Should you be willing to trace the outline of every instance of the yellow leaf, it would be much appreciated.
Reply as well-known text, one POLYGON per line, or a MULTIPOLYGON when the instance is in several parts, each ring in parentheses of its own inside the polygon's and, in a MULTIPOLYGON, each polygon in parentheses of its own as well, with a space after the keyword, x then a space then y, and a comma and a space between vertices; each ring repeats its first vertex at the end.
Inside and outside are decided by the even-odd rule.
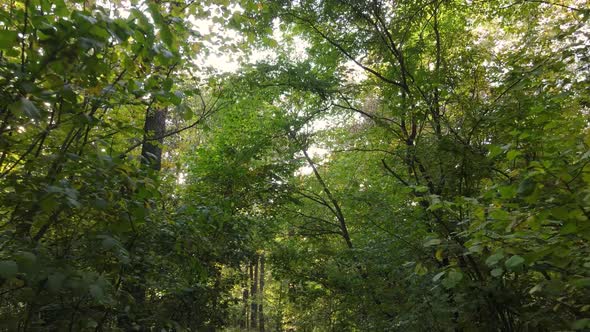
POLYGON ((101 91, 102 91, 102 87, 98 85, 97 86, 90 88, 87 90, 89 94, 96 96, 100 95, 101 91))
POLYGON ((441 262, 443 261, 443 251, 444 253, 443 249, 438 249, 435 254, 436 259, 441 262))

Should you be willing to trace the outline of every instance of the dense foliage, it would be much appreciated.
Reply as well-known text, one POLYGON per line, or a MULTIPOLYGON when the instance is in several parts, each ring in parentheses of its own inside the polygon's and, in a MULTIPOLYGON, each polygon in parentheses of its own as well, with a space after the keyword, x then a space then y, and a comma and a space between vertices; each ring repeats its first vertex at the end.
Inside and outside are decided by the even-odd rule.
POLYGON ((92 1, 8 0, 0 4, 0 331, 209 331, 214 329, 292 331, 554 331, 590 329, 590 9, 586 0, 539 1, 525 0, 320 0, 92 1))

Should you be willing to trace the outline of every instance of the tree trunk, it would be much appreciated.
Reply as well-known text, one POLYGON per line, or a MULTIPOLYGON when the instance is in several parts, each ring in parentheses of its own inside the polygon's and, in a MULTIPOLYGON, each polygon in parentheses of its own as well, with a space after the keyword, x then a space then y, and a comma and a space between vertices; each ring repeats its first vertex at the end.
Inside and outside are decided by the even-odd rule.
POLYGON ((142 159, 142 163, 148 165, 153 169, 157 171, 161 170, 161 164, 162 150, 161 146, 163 142, 163 135, 165 134, 166 126, 166 109, 147 109, 144 127, 144 136, 141 153, 142 159))
MULTIPOLYGON (((141 155, 141 161, 143 165, 157 171, 161 170, 162 147, 163 139, 161 137, 165 134, 166 126, 166 109, 155 109, 147 108, 144 126, 144 134, 141 155)), ((122 288, 126 291, 133 297, 134 301, 133 305, 140 313, 146 298, 146 292, 145 267, 139 262, 134 261, 131 265, 131 271, 142 271, 138 273, 139 279, 124 283, 122 288)), ((133 323, 125 314, 120 319, 120 325, 126 330, 133 328, 133 323)), ((138 330, 142 331, 147 328, 140 326, 138 330)))
MULTIPOLYGON (((247 323, 246 323, 248 331, 251 327, 251 319, 252 315, 251 304, 247 303, 246 302, 248 312, 246 318, 247 323)), ((252 286, 254 275, 253 265, 250 261, 249 268, 249 280, 248 278, 249 285, 247 285, 247 287, 249 286, 252 290, 252 286)), ((256 295, 250 291, 250 301, 253 301, 253 297, 256 295)))
POLYGON ((264 252, 260 257, 260 270, 259 291, 260 293, 258 309, 259 319, 259 330, 260 332, 264 332, 265 328, 264 315, 263 307, 264 297, 265 272, 265 259, 264 252))
MULTIPOLYGON (((248 287, 250 278, 246 278, 242 285, 243 285, 242 295, 243 297, 243 305, 242 316, 240 319, 240 329, 243 330, 248 328, 249 318, 249 310, 248 312, 249 304, 248 306, 249 292, 248 287)), ((248 267, 246 267, 245 272, 247 275, 248 271, 248 267)))
POLYGON ((252 300, 251 307, 251 328, 256 330, 257 326, 257 322, 258 318, 257 311, 258 307, 257 303, 258 281, 258 262, 256 257, 252 266, 253 270, 251 282, 251 296, 252 300))

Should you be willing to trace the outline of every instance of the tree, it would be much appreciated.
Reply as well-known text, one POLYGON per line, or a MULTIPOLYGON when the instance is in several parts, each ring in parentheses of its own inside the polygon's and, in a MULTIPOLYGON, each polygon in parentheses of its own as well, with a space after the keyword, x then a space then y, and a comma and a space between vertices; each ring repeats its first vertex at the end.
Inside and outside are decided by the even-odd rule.
MULTIPOLYGON (((203 86, 197 94, 194 87, 183 88, 186 56, 201 41, 195 41, 185 19, 190 15, 207 16, 201 5, 170 6, 150 1, 124 8, 117 1, 104 5, 41 1, 12 1, 1 4, 0 58, 2 74, 0 81, 1 140, 0 169, 2 188, 10 188, 0 194, 3 244, 0 254, 2 298, 1 311, 3 327, 10 330, 51 329, 59 330, 116 329, 118 317, 128 315, 130 326, 166 326, 177 320, 188 326, 202 326, 215 317, 213 308, 199 317, 166 315, 167 306, 196 298, 206 299, 203 305, 212 307, 216 296, 201 297, 203 293, 187 291, 187 286, 198 283, 184 275, 194 275, 198 265, 181 268, 192 252, 187 250, 170 254, 179 243, 191 241, 197 232, 182 219, 189 218, 174 211, 176 224, 169 223, 171 212, 159 208, 168 201, 162 190, 167 171, 160 162, 162 140, 194 128, 218 109, 205 95, 217 95, 216 89, 203 86), (160 176, 142 167, 135 149, 141 145, 143 157, 155 156, 158 162, 151 165, 165 174, 160 176), (123 285, 136 282, 147 296, 135 296, 137 302, 130 301, 123 285), (179 127, 165 131, 163 116, 166 111, 171 119, 180 118, 184 121, 179 127), (171 277, 175 271, 184 276, 181 280, 171 277), (147 315, 150 311, 160 313, 162 317, 147 315), (165 267, 169 273, 156 273, 165 267)), ((223 284, 206 290, 212 294, 224 292, 223 284)), ((217 278, 216 273, 201 276, 199 282, 217 278)), ((214 259, 203 258, 203 265, 214 265, 214 259)))
MULTIPOLYGON (((341 82, 315 93, 330 107, 320 109, 327 114, 354 112, 364 119, 350 122, 350 133, 336 131, 325 139, 337 150, 381 155, 372 169, 388 174, 394 191, 405 193, 395 202, 376 196, 366 204, 396 206, 396 214, 408 215, 421 226, 414 230, 408 245, 424 242, 427 247, 413 254, 404 253, 394 260, 400 264, 408 260, 416 279, 438 289, 437 302, 432 306, 432 296, 426 296, 420 307, 434 315, 432 325, 445 329, 489 327, 493 329, 513 330, 531 326, 553 328, 560 326, 584 326, 586 322, 575 296, 567 295, 569 308, 542 319, 525 308, 540 304, 533 294, 565 272, 563 263, 550 268, 547 264, 548 252, 533 257, 525 244, 532 238, 544 238, 556 230, 537 228, 526 233, 516 228, 525 226, 530 214, 519 215, 526 208, 515 200, 524 199, 531 204, 540 198, 536 182, 519 171, 534 168, 533 175, 547 172, 531 165, 552 164, 551 150, 568 143, 562 141, 553 147, 547 137, 565 137, 558 129, 549 135, 548 128, 567 128, 572 155, 583 155, 587 147, 580 143, 586 132, 575 119, 583 119, 582 85, 562 85, 561 79, 572 83, 574 73, 587 72, 587 63, 577 60, 577 51, 561 53, 554 50, 573 50, 576 36, 582 34, 584 10, 574 4, 561 5, 524 2, 502 7, 501 1, 488 4, 466 4, 457 1, 397 2, 298 1, 294 2, 275 2, 250 15, 257 18, 276 17, 307 38, 310 68, 326 66, 332 77, 323 82, 341 82), (350 80, 349 66, 357 67, 367 78, 350 80), (565 24, 562 31, 547 29, 542 20, 565 24), (508 255, 498 248, 505 247, 507 238, 511 244, 508 255), (527 28, 517 22, 516 17, 527 19, 527 28), (508 42, 495 48, 493 42, 501 39, 508 42), (507 200, 501 203, 493 199, 497 194, 507 200), (508 164, 496 163, 505 154, 508 164), (492 312, 494 317, 483 317, 480 312, 492 312), (518 284, 506 284, 507 280, 519 280, 518 284), (534 39, 538 47, 529 47, 534 39)), ((300 227, 315 225, 311 234, 318 237, 341 233, 330 226, 321 230, 317 225, 331 225, 317 209, 296 207, 290 217, 298 215, 306 220, 300 227)), ((276 69, 277 82, 302 92, 319 85, 310 78, 303 84, 283 79, 292 69, 276 69)), ((304 283, 323 281, 309 269, 302 271, 301 262, 295 266, 288 264, 284 277, 299 273, 304 283)), ((585 221, 586 203, 570 197, 558 204, 572 204, 572 214, 585 221)), ((566 178, 584 187, 575 175, 585 173, 583 162, 568 170, 566 178)), ((331 155, 325 165, 328 175, 337 171, 340 160, 331 155)), ((362 228, 348 224, 353 242, 364 238, 362 228)), ((409 321, 403 312, 396 312, 394 325, 409 321)), ((310 110, 296 101, 285 109, 310 110)), ((564 215, 558 213, 559 227, 570 223, 564 215)), ((557 192, 548 189, 546 182, 543 187, 552 202, 557 192)), ((401 294, 410 303, 417 294, 401 294)), ((402 309, 404 305, 397 303, 388 307, 402 309)), ((579 268, 584 263, 567 260, 579 268)), ((362 309, 355 317, 367 316, 362 309)), ((354 286, 345 285, 343 294, 354 286)), ((374 240, 376 235, 364 235, 374 240)), ((323 287, 332 290, 324 281, 323 287)))
POLYGON ((0 330, 52 330, 83 331, 130 330, 316 330, 336 331, 583 330, 590 327, 589 255, 590 219, 588 88, 588 5, 586 0, 546 1, 379 0, 217 1, 80 1, 14 0, 0 3, 0 330), (240 68, 233 71, 206 64, 212 58, 233 58, 240 68))

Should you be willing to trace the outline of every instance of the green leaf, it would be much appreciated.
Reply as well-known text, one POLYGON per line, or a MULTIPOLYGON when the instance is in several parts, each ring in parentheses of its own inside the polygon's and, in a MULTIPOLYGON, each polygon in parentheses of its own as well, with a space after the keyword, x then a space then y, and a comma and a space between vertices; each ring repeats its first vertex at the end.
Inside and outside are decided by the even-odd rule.
POLYGON ((0 30, 0 49, 9 49, 13 47, 17 44, 18 34, 19 33, 15 31, 5 30, 0 30))
POLYGON ((490 256, 486 259, 486 265, 491 266, 496 265, 503 257, 504 259, 504 254, 500 252, 498 253, 496 253, 490 256))
POLYGON ((421 193, 425 193, 429 191, 427 190, 429 190, 427 186, 413 186, 412 188, 416 191, 414 192, 421 193))
POLYGON ((0 277, 4 278, 5 279, 9 279, 15 276, 17 276, 16 275, 18 271, 18 267, 16 262, 10 260, 8 261, 0 261, 0 277))
POLYGON ((577 287, 590 287, 590 278, 581 278, 579 279, 573 280, 572 283, 574 285, 577 287))
POLYGON ((585 318, 576 321, 572 324, 572 328, 575 330, 582 330, 588 328, 590 328, 590 320, 589 318, 585 318))
POLYGON ((499 155, 505 151, 500 147, 496 145, 490 145, 488 149, 488 157, 490 158, 494 158, 494 157, 499 155))
POLYGON ((29 118, 34 119, 40 119, 40 112, 33 103, 29 100, 23 97, 18 101, 9 106, 12 112, 16 114, 21 114, 29 118))
POLYGON ((100 301, 104 298, 104 292, 102 288, 98 285, 94 284, 89 286, 89 290, 90 294, 97 300, 100 301))
POLYGON ((444 287, 448 289, 456 287, 457 284, 463 279, 463 275, 460 271, 452 270, 447 274, 446 278, 443 279, 442 283, 444 287))
POLYGON ((506 185, 508 186, 502 186, 498 187, 498 191, 500 194, 502 198, 507 199, 512 198, 516 195, 517 191, 517 190, 514 186, 510 185, 506 185))
POLYGON ((500 209, 494 209, 489 212, 489 216, 493 219, 500 221, 503 221, 510 220, 510 213, 504 210, 500 209))
POLYGON ((537 284, 529 290, 529 294, 533 294, 538 292, 542 290, 544 286, 544 284, 542 283, 538 283, 540 284, 537 284))
MULTIPOLYGON (((136 18, 138 20, 139 26, 145 29, 149 29, 151 33, 152 26, 149 22, 148 18, 143 14, 143 12, 135 8, 134 7, 131 11, 132 16, 136 18)), ((140 34, 143 36, 143 33, 140 34)))
POLYGON ((522 257, 518 255, 515 255, 506 260, 505 265, 508 269, 513 271, 519 268, 525 263, 525 259, 522 257))
POLYGON ((493 277, 498 277, 502 276, 502 275, 504 271, 502 268, 496 268, 492 270, 490 271, 492 272, 490 272, 493 277))
POLYGON ((48 276, 48 280, 47 285, 48 290, 53 293, 57 293, 62 287, 63 283, 66 278, 62 273, 57 272, 48 276))
POLYGON ((176 105, 176 110, 181 116, 183 120, 188 121, 192 119, 194 115, 192 109, 185 104, 183 103, 182 103, 177 106, 176 105))
POLYGON ((54 4, 55 6, 54 13, 58 16, 64 17, 69 16, 69 11, 64 1, 65 0, 56 0, 54 4))
POLYGON ((119 242, 115 239, 109 236, 103 236, 103 239, 101 243, 102 247, 106 250, 110 250, 119 244, 119 242))
POLYGON ((35 268, 35 263, 37 262, 37 258, 33 253, 29 252, 21 252, 16 255, 17 259, 16 259, 19 267, 21 271, 25 272, 29 272, 33 269, 35 268))
POLYGON ((167 92, 170 91, 174 83, 173 79, 167 78, 161 84, 162 89, 167 92))
POLYGON ((421 263, 417 263, 419 264, 416 264, 414 271, 416 274, 420 276, 425 275, 428 271, 428 269, 421 263))
POLYGON ((569 221, 564 224, 560 231, 560 234, 565 235, 577 233, 578 229, 578 226, 576 222, 574 221, 569 221))
POLYGON ((444 271, 440 272, 434 276, 432 280, 433 282, 437 282, 446 272, 447 271, 444 271))
POLYGON ((424 243, 424 247, 427 247, 439 245, 441 242, 441 240, 436 238, 432 239, 431 239, 424 243))
POLYGON ((518 188, 517 193, 519 196, 526 197, 531 195, 534 191, 536 187, 536 183, 533 179, 529 178, 525 178, 520 184, 518 188))
POLYGON ((507 158, 509 161, 513 161, 515 159, 520 155, 521 155, 521 152, 516 150, 510 150, 507 154, 507 158))
POLYGON ((165 44, 170 48, 174 48, 174 40, 173 35, 169 28, 165 24, 160 26, 160 37, 164 43, 165 44))

